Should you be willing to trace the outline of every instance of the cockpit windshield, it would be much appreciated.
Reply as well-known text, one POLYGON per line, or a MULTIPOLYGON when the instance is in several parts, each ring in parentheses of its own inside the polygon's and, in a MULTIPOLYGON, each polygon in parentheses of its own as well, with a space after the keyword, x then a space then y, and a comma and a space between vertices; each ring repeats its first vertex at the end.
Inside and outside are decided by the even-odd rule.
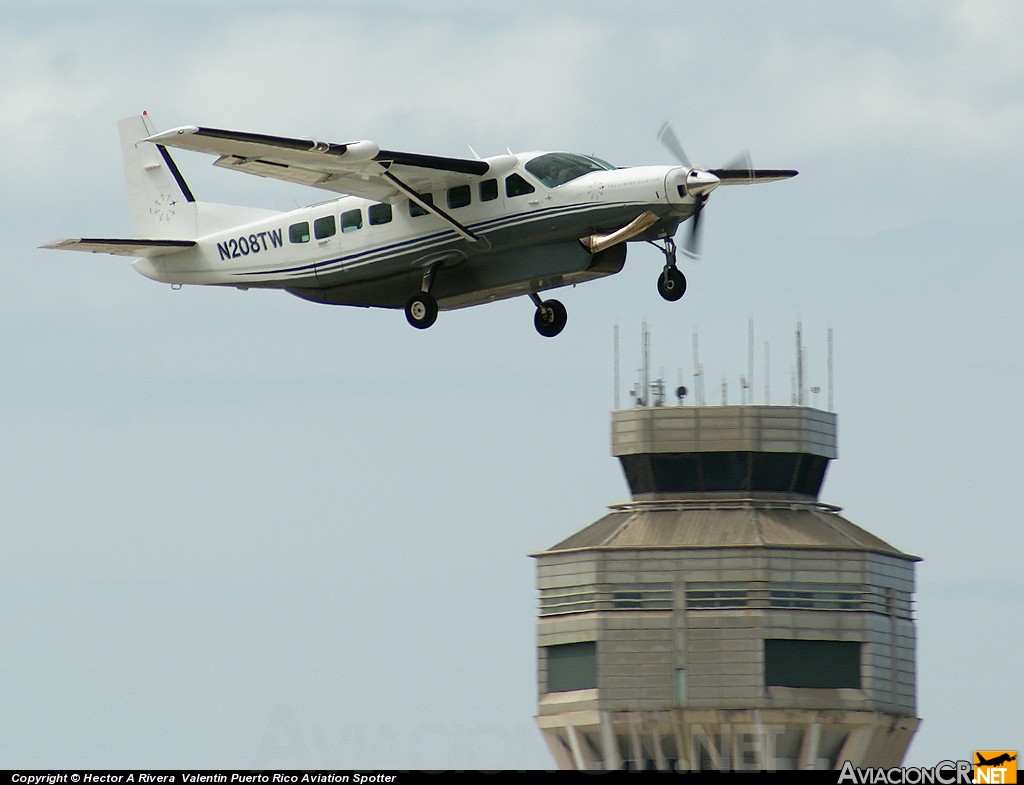
POLYGON ((615 167, 599 159, 578 154, 557 152, 540 155, 528 162, 525 166, 526 170, 534 176, 545 186, 549 188, 554 188, 591 172, 613 170, 615 167))

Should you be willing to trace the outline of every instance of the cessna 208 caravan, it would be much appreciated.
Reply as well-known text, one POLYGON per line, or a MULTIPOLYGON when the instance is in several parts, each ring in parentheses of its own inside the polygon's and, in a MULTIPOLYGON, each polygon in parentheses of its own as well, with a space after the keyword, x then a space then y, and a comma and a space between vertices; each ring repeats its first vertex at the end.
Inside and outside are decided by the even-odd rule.
POLYGON ((690 220, 690 232, 682 252, 695 255, 701 210, 717 186, 784 179, 797 174, 791 170, 755 170, 748 165, 718 169, 692 167, 667 123, 658 135, 681 165, 618 168, 591 156, 562 152, 539 152, 464 159, 385 150, 370 141, 335 143, 191 126, 156 133, 146 113, 119 123, 134 238, 77 238, 42 246, 135 257, 134 266, 144 276, 177 287, 191 284, 280 289, 315 303, 403 309, 411 326, 422 329, 433 325, 439 311, 525 295, 535 304, 534 326, 542 336, 554 337, 566 326, 566 308, 556 299, 542 299, 541 292, 614 274, 623 269, 627 242, 650 242, 666 257, 656 285, 661 296, 673 302, 683 295, 687 281, 677 267, 675 235, 681 223, 690 220), (280 212, 196 201, 169 152, 170 147, 216 155, 216 166, 324 189, 343 196, 294 211, 280 212))

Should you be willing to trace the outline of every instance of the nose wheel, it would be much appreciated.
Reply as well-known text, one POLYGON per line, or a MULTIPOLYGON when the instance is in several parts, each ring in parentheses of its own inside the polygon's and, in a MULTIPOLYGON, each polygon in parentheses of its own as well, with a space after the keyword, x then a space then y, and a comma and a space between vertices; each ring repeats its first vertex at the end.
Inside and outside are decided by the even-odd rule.
POLYGON ((535 293, 530 295, 536 306, 534 321, 535 328, 539 334, 545 337, 553 337, 559 334, 567 324, 567 312, 563 304, 555 299, 543 300, 535 293))
POLYGON ((657 286, 659 294, 667 301, 677 301, 683 296, 686 290, 686 279, 683 273, 676 267, 676 245, 673 239, 670 237, 665 239, 663 246, 652 241, 648 241, 660 250, 665 256, 665 266, 658 279, 657 286))
POLYGON ((658 291, 662 298, 668 301, 678 301, 684 294, 686 290, 686 279, 683 273, 673 266, 666 266, 660 275, 657 284, 658 291))

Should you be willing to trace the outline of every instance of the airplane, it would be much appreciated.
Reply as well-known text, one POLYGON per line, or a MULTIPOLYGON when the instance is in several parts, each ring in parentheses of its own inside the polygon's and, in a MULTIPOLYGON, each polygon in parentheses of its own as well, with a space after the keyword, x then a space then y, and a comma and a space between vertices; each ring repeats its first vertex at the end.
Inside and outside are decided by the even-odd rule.
POLYGON ((1007 762, 1015 761, 1017 757, 1016 755, 1011 755, 1007 753, 1003 753, 990 760, 985 759, 980 753, 975 753, 978 760, 975 765, 980 766, 989 766, 998 767, 1007 762))
POLYGON ((691 222, 683 254, 697 256, 700 217, 710 195, 718 186, 782 180, 798 174, 794 170, 754 170, 748 160, 732 168, 693 167, 667 122, 658 135, 680 164, 618 168, 592 156, 566 152, 534 152, 468 159, 386 150, 370 140, 340 143, 192 126, 157 133, 146 113, 120 121, 119 126, 134 238, 70 238, 41 247, 134 257, 133 267, 145 277, 168 284, 280 289, 305 300, 326 304, 403 309, 410 325, 423 330, 435 323, 438 312, 525 295, 535 304, 534 327, 544 337, 559 335, 568 321, 564 304, 541 293, 618 273, 624 266, 627 242, 648 242, 661 250, 666 260, 656 286, 663 299, 675 302, 685 293, 687 279, 678 268, 675 235, 682 222, 691 222), (341 195, 301 209, 283 212, 197 201, 167 148, 213 154, 218 167, 315 187, 341 195))

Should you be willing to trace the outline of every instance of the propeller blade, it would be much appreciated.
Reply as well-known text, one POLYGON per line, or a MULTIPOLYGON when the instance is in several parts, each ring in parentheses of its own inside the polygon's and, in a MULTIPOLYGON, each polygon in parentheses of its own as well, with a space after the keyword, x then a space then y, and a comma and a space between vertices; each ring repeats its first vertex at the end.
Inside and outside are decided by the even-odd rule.
POLYGON ((735 180, 746 179, 751 179, 754 171, 749 150, 744 150, 738 155, 719 170, 724 172, 735 173, 735 180), (743 178, 742 173, 746 173, 746 178, 743 178))
POLYGON ((750 183, 767 182, 791 178, 799 174, 796 170, 752 169, 710 169, 706 170, 720 179, 725 184, 750 183))
POLYGON ((657 137, 661 143, 665 146, 682 165, 691 169, 691 164, 682 147, 670 123, 666 121, 659 130, 657 137))
POLYGON ((750 155, 749 150, 743 150, 723 167, 723 169, 740 170, 753 170, 752 160, 750 155))
POLYGON ((699 258, 701 215, 708 198, 706 195, 698 198, 694 212, 690 220, 690 231, 685 244, 684 248, 686 255, 692 259, 699 258))
POLYGON ((699 258, 702 220, 701 215, 711 192, 720 185, 766 182, 791 178, 799 173, 794 170, 770 169, 754 169, 749 151, 744 151, 724 167, 706 169, 693 167, 670 123, 666 120, 657 133, 658 140, 679 162, 689 170, 686 180, 687 195, 695 199, 694 211, 690 217, 689 232, 681 251, 693 260, 699 258))

